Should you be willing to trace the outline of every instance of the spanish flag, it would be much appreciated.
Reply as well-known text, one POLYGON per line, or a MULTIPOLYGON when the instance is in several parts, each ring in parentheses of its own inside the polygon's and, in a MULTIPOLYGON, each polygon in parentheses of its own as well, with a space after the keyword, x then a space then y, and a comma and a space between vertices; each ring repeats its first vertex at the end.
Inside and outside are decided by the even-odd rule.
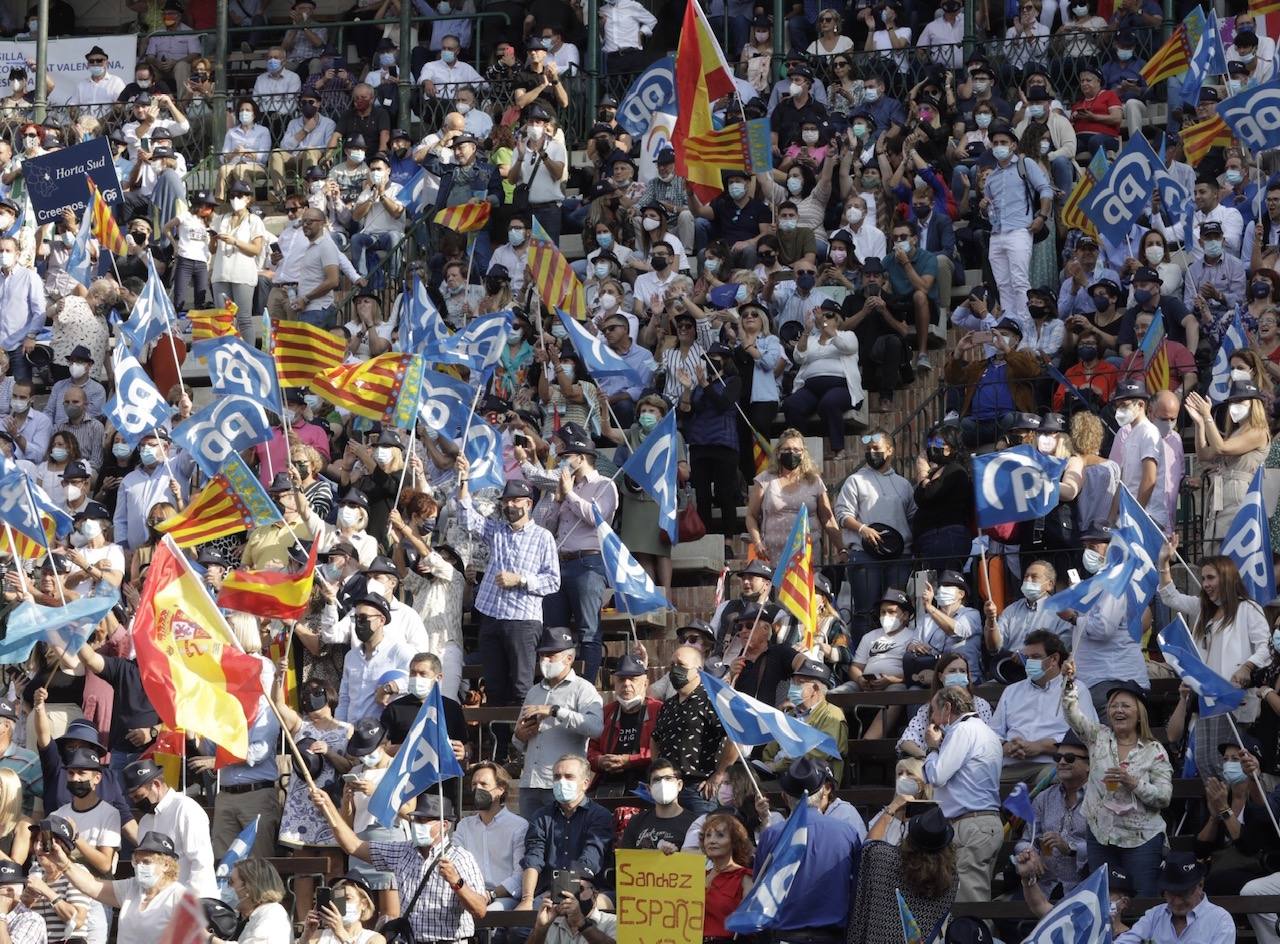
POLYGON ((491 204, 486 200, 481 199, 445 208, 439 211, 434 218, 434 222, 462 234, 472 233, 483 229, 488 223, 491 212, 491 204))
POLYGON ((535 217, 532 221, 532 233, 527 260, 528 267, 545 309, 561 308, 578 321, 584 320, 587 315, 584 287, 571 268, 564 255, 535 217))
POLYGON ((279 519, 279 511, 257 478, 248 468, 238 454, 232 453, 224 465, 182 511, 161 523, 159 530, 173 539, 179 547, 191 547, 255 527, 270 525, 279 519))
POLYGON ((162 769, 166 783, 173 789, 182 789, 182 774, 181 767, 185 760, 185 734, 180 730, 172 729, 162 724, 155 740, 141 755, 141 759, 153 759, 162 769))
POLYGON ((188 310, 188 317, 191 321, 193 342, 227 336, 238 336, 234 318, 239 308, 229 298, 223 308, 195 310, 188 310))
POLYGON ((814 587, 813 545, 807 506, 802 505, 773 578, 774 586, 778 588, 777 601, 797 618, 805 632, 804 649, 811 647, 817 630, 817 599, 814 587))
POLYGON ((321 374, 341 366, 345 357, 346 348, 342 340, 332 333, 300 321, 287 320, 273 323, 273 352, 276 359, 280 386, 285 387, 309 386, 321 374))
POLYGON ((424 367, 422 356, 402 353, 386 353, 370 360, 336 367, 313 378, 311 389, 335 405, 364 418, 407 429, 416 421, 424 367))
POLYGON ((164 724, 204 736, 237 758, 245 758, 248 752, 248 730, 264 693, 264 660, 241 651, 224 617, 171 537, 165 536, 158 545, 149 568, 132 626, 132 636, 144 689, 164 724))
POLYGON ((719 167, 700 163, 688 150, 690 139, 698 139, 715 130, 712 121, 712 103, 735 90, 732 75, 698 0, 688 0, 681 29, 675 64, 676 88, 678 105, 676 121, 671 134, 671 143, 675 153, 677 173, 686 178, 700 199, 707 202, 723 189, 719 167))
POLYGON ((86 176, 90 193, 91 213, 91 233, 101 246, 114 255, 124 254, 127 250, 127 244, 108 205, 91 177, 86 176))
POLYGON ((1210 118, 1182 127, 1181 132, 1187 163, 1194 167, 1215 147, 1229 147, 1233 140, 1232 132, 1220 115, 1215 112, 1210 118))
POLYGON ((313 540, 307 565, 301 572, 234 570, 225 576, 217 599, 218 607, 245 612, 258 616, 286 620, 300 618, 306 610, 311 596, 318 545, 318 541, 313 540))

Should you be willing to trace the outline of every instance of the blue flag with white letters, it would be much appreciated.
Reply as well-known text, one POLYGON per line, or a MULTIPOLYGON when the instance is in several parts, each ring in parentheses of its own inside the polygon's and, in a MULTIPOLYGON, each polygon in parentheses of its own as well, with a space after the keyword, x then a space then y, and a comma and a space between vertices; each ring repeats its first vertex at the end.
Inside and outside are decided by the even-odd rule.
MULTIPOLYGON (((779 917, 779 911, 805 858, 813 814, 808 802, 799 802, 795 806, 776 841, 757 871, 755 883, 732 914, 725 921, 726 929, 737 934, 756 934, 774 925, 779 917)), ((711 676, 706 672, 703 676, 704 682, 711 676)))
POLYGON ((500 433, 481 418, 473 417, 470 426, 466 429, 463 452, 470 465, 469 478, 470 489, 476 491, 487 488, 503 489, 505 483, 502 438, 500 433))
POLYGON ((1025 782, 1019 782, 1002 803, 1003 808, 1020 819, 1029 826, 1035 823, 1037 818, 1032 804, 1028 787, 1025 782))
POLYGON ((444 706, 439 684, 434 684, 427 695, 398 752, 369 801, 368 808, 378 822, 388 828, 392 827, 404 802, 443 780, 463 776, 463 770, 454 756, 445 725, 444 706))
POLYGON ((273 433, 266 410, 259 401, 245 396, 233 395, 218 398, 180 424, 172 433, 172 439, 189 452, 202 472, 211 477, 219 471, 232 453, 239 453, 253 446, 270 440, 273 433))
POLYGON ((1132 136, 1103 177, 1095 186, 1083 208, 1084 214, 1096 227, 1100 235, 1116 245, 1123 242, 1139 216, 1148 210, 1157 170, 1164 167, 1144 136, 1139 134, 1132 136))
POLYGON ((1165 137, 1162 133, 1155 177, 1155 188, 1160 197, 1162 207, 1173 214, 1189 200, 1190 196, 1182 185, 1168 170, 1168 165, 1166 157, 1166 142, 1165 137))
POLYGON ((416 271, 411 277, 407 287, 401 298, 401 320, 400 325, 401 347, 404 352, 417 353, 437 347, 448 340, 452 335, 429 295, 425 282, 416 271))
POLYGON ((802 757, 811 751, 818 750, 834 758, 840 758, 838 745, 830 735, 773 707, 734 689, 727 683, 706 672, 701 672, 701 679, 717 715, 728 737, 737 744, 753 746, 777 742, 783 755, 795 759, 802 757))
POLYGON ((654 610, 671 608, 666 596, 656 588, 646 571, 642 568, 602 516, 597 508, 593 506, 596 534, 600 545, 607 581, 614 591, 614 607, 620 612, 634 617, 654 610))
POLYGON ((8 614, 6 634, 0 642, 0 664, 11 665, 26 662, 37 643, 44 643, 61 652, 76 653, 119 600, 119 591, 111 590, 105 595, 92 595, 69 601, 65 606, 43 606, 29 600, 22 602, 8 614))
POLYGON ((1234 352, 1247 346, 1248 341, 1237 310, 1232 315, 1232 320, 1218 347, 1212 367, 1211 380, 1208 391, 1210 400, 1216 404, 1224 402, 1230 393, 1230 358, 1234 352))
POLYGON ((675 56, 669 55, 652 64, 633 81, 619 103, 616 115, 618 123, 633 137, 638 138, 648 132, 654 113, 675 112, 677 99, 675 87, 675 56))
POLYGON ((1206 665, 1197 646, 1193 640, 1182 616, 1178 616, 1159 633, 1157 639, 1166 663, 1174 669, 1178 675, 1198 696, 1200 718, 1206 718, 1229 713, 1240 707, 1244 703, 1245 692, 1220 676, 1206 665))
POLYGON ((450 376, 426 369, 422 378, 419 418, 425 426, 456 443, 462 438, 477 392, 473 387, 450 376))
POLYGON ((1035 519, 1047 514, 1059 504, 1059 483, 1068 461, 1044 454, 1032 446, 1020 445, 1012 448, 973 457, 972 462, 977 519, 979 527, 989 527, 1000 524, 1035 519))
POLYGON ((44 547, 49 540, 41 520, 46 516, 51 517, 55 525, 55 535, 59 538, 66 538, 71 532, 74 523, 68 514, 53 503, 45 493, 34 482, 15 466, 0 477, 0 521, 10 525, 13 529, 44 547))
POLYGON ((176 320, 176 313, 171 299, 156 271, 152 254, 147 252, 147 280, 142 292, 138 296, 128 320, 120 326, 120 333, 125 339, 135 357, 142 358, 147 345, 161 337, 176 320))
POLYGON ((238 835, 228 848, 226 853, 216 869, 216 877, 219 889, 219 896, 225 899, 229 884, 230 871, 239 861, 247 856, 256 842, 258 826, 260 815, 256 815, 253 819, 238 835))
POLYGON ((115 393, 106 405, 106 413, 122 439, 132 448, 148 433, 168 423, 175 411, 160 393, 133 354, 127 352, 122 343, 113 350, 112 366, 115 383, 115 393))
POLYGON ((1217 112, 1236 138, 1254 154, 1280 146, 1280 78, 1264 84, 1243 90, 1216 105, 1217 112))
POLYGON ((640 382, 640 376, 628 363, 606 346, 603 336, 591 334, 581 323, 561 309, 557 308, 556 312, 570 339, 576 352, 592 377, 617 376, 625 376, 640 382))
POLYGON ((424 350, 424 356, 437 363, 461 365, 479 374, 485 374, 497 364, 508 339, 513 314, 509 309, 473 318, 462 330, 435 346, 428 345, 424 350))
POLYGON ((269 354, 253 348, 236 335, 198 340, 192 347, 192 352, 199 360, 208 361, 211 384, 214 394, 220 396, 238 395, 255 399, 266 408, 279 413, 283 405, 274 358, 269 354))
POLYGON ((1269 523, 1262 491, 1264 470, 1260 467, 1255 473, 1244 499, 1232 522, 1220 548, 1220 553, 1231 558, 1236 564, 1245 587, 1253 601, 1264 607, 1275 599, 1276 591, 1269 523))
POLYGON ((1190 64, 1180 86, 1174 78, 1169 81, 1171 105, 1186 104, 1194 108, 1198 103, 1201 89, 1209 78, 1228 74, 1225 50, 1222 43, 1221 30, 1215 11, 1210 10, 1196 47, 1192 52, 1190 64))
POLYGON ((1111 944, 1112 939, 1108 879, 1108 867, 1104 865, 1065 895, 1037 925, 1023 944, 1111 944))
POLYGON ((677 502, 677 468, 678 464, 677 433, 674 410, 669 410, 665 416, 649 433, 623 465, 621 471, 629 477, 657 502, 659 507, 658 524, 667 534, 672 545, 678 543, 677 502))

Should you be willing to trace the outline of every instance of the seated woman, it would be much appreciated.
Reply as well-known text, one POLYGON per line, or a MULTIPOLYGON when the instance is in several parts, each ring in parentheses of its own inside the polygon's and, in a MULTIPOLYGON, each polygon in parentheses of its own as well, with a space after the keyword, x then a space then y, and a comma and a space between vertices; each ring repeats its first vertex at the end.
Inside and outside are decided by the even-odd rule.
POLYGON ((229 185, 232 180, 244 180, 252 185, 254 179, 265 176, 268 159, 272 145, 270 129, 261 120, 261 111, 252 98, 246 96, 238 99, 235 106, 236 124, 226 130, 217 182, 216 199, 220 202, 227 200, 229 185))
POLYGON ((845 454, 844 413, 862 404, 864 396, 858 360, 858 339, 854 332, 839 329, 843 319, 840 304, 827 300, 820 305, 815 314, 821 324, 815 325, 813 315, 796 344, 793 356, 800 368, 795 379, 795 389, 783 402, 783 410, 789 426, 800 428, 815 415, 821 419, 833 451, 831 458, 840 460, 845 454))

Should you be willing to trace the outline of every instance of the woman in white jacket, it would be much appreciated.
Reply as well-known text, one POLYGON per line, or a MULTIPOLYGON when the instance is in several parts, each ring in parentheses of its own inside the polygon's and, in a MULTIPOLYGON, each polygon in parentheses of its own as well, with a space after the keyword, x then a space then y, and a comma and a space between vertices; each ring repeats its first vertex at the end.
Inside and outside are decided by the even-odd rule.
MULTIPOLYGON (((1170 565, 1174 545, 1166 543, 1159 557, 1159 597, 1166 605, 1185 618, 1201 656, 1207 667, 1239 688, 1248 689, 1253 670, 1268 666, 1271 662, 1270 629, 1262 608, 1249 598, 1234 561, 1227 556, 1217 555, 1204 558, 1200 564, 1201 592, 1199 598, 1179 592, 1172 582, 1170 565)), ((1195 759, 1201 777, 1221 776, 1217 744, 1234 740, 1228 719, 1220 715, 1198 720, 1195 741, 1195 759)), ((1257 695, 1247 690, 1243 705, 1232 714, 1241 724, 1255 720, 1259 710, 1257 695)))
POLYGON ((793 358, 799 366, 793 391, 782 403, 788 427, 802 428, 815 413, 822 419, 833 450, 831 458, 842 459, 844 447, 844 412, 859 406, 865 397, 858 361, 858 340, 855 332, 838 330, 843 317, 839 303, 826 299, 812 315, 818 324, 810 323, 795 345, 793 358))

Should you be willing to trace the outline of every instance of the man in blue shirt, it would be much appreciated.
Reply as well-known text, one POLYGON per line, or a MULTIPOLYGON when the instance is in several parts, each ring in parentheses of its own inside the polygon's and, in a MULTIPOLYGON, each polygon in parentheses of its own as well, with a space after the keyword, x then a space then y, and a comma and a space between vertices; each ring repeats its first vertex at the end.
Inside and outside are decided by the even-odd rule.
POLYGON ((901 320, 915 322, 918 352, 916 366, 918 370, 931 370, 927 354, 929 326, 938 305, 938 258, 936 254, 920 248, 918 227, 910 221, 902 221, 893 225, 891 251, 883 261, 891 292, 887 299, 890 311, 901 320))
POLYGON ((965 361, 962 355, 973 346, 983 343, 981 334, 971 333, 964 335, 944 366, 944 377, 949 384, 965 386, 964 399, 961 411, 961 430, 966 443, 972 448, 982 444, 995 442, 1005 431, 1002 419, 1013 410, 1026 412, 1034 410, 1034 395, 1029 382, 1040 376, 1041 368, 1038 357, 1031 352, 1017 350, 1024 336, 1019 323, 1006 316, 996 326, 992 333, 993 353, 988 361, 965 361))
POLYGON ((531 818, 526 835, 520 900, 515 910, 532 910, 535 895, 544 894, 550 889, 554 870, 572 869, 587 878, 597 878, 610 863, 614 835, 612 813, 585 796, 591 773, 587 759, 571 753, 561 758, 552 768, 554 801, 543 807, 531 818))
POLYGON ((635 376, 618 374, 598 378, 599 389, 607 396, 618 429, 626 430, 634 423, 637 403, 651 382, 656 364, 650 352, 633 341, 630 335, 629 322, 623 314, 615 313, 604 320, 601 330, 609 349, 633 369, 635 376))
POLYGON ((35 346, 35 336, 45 323, 45 294, 40 279, 35 270, 17 264, 18 246, 13 236, 0 237, 0 346, 8 355, 11 376, 19 382, 31 379, 31 365, 26 356, 35 346))
MULTIPOLYGON (((1161 888, 1165 903, 1149 910, 1127 931, 1115 938, 1115 944, 1183 944, 1189 940, 1201 944, 1227 944, 1236 940, 1234 921, 1227 911, 1209 901, 1204 894, 1204 872, 1192 852, 1170 852, 1164 863, 1161 875, 1161 888)), ((1258 940, 1268 940, 1267 935, 1261 935, 1258 940)))

